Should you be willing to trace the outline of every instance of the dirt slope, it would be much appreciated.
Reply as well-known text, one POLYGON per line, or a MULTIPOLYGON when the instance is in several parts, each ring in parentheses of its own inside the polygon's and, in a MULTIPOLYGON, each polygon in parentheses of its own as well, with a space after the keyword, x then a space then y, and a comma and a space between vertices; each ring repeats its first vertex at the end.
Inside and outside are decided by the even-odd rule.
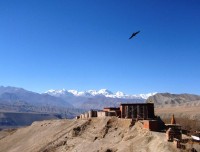
POLYGON ((168 143, 166 140, 165 134, 161 133, 152 132, 142 129, 141 123, 137 123, 133 128, 129 128, 129 120, 122 120, 115 118, 106 118, 96 118, 89 120, 51 120, 33 123, 31 126, 19 129, 15 132, 5 137, 0 139, 0 152, 36 152, 40 151, 51 152, 92 152, 168 152, 177 151, 172 143, 168 143))

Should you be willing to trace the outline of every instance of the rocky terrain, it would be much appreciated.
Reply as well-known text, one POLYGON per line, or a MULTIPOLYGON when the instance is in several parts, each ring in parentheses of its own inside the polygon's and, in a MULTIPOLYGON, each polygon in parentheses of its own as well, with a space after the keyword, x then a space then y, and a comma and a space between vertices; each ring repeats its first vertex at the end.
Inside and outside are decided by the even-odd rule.
POLYGON ((87 120, 51 120, 38 122, 34 122, 31 126, 15 130, 11 130, 7 133, 3 132, 0 132, 0 151, 5 152, 9 151, 16 152, 57 152, 99 152, 170 152, 174 152, 178 151, 172 143, 166 141, 165 133, 153 132, 143 129, 140 122, 136 123, 133 127, 129 127, 130 120, 107 117, 105 118, 95 118, 87 120))

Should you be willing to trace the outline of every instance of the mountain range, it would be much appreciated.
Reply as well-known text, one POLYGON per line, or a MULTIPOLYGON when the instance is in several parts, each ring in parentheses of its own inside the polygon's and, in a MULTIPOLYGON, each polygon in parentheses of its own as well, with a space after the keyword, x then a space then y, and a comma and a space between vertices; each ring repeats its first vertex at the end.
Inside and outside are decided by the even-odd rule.
POLYGON ((109 106, 116 107, 120 105, 120 103, 140 102, 145 102, 146 99, 150 96, 156 94, 154 93, 145 94, 133 95, 128 95, 122 92, 118 91, 119 92, 113 93, 112 91, 105 89, 96 90, 80 91, 80 92, 76 90, 67 90, 64 89, 60 90, 49 90, 46 92, 45 93, 50 95, 56 97, 60 98, 65 101, 77 108, 84 109, 101 109, 105 107, 111 107, 109 106))
POLYGON ((25 90, 25 89, 13 87, 5 87, 1 86, 0 89, 0 110, 3 111, 25 112, 58 112, 58 109, 56 108, 65 107, 72 108, 73 106, 61 99, 47 94, 41 94, 25 90))
POLYGON ((115 93, 114 93, 111 91, 107 89, 93 90, 84 91, 80 91, 80 92, 76 90, 68 90, 64 89, 60 90, 54 90, 52 89, 45 92, 46 93, 50 95, 59 97, 60 96, 70 96, 87 97, 92 97, 99 96, 111 98, 129 99, 147 99, 148 97, 153 95, 157 93, 156 92, 154 93, 143 94, 133 95, 128 95, 120 91, 118 91, 115 93))
POLYGON ((0 100, 1 102, 4 101, 8 103, 14 102, 18 102, 36 105, 44 106, 48 105, 57 106, 66 106, 70 107, 71 105, 64 101, 60 99, 55 97, 48 94, 41 94, 30 91, 25 90, 25 89, 13 87, 0 87, 0 100))
MULTIPOLYGON (((181 94, 159 93, 155 94, 155 93, 135 95, 128 95, 119 91, 114 93, 106 89, 96 90, 92 90, 84 91, 80 92, 75 90, 50 90, 44 93, 38 93, 15 87, 6 87, 0 86, 0 126, 7 124, 21 125, 16 123, 19 122, 18 117, 23 118, 22 121, 27 120, 33 120, 28 123, 38 120, 54 118, 73 118, 78 115, 88 110, 93 109, 97 109, 101 110, 105 107, 118 107, 122 103, 136 103, 153 102, 155 107, 155 111, 157 115, 162 116, 162 118, 169 118, 173 114, 179 117, 186 117, 193 120, 199 120, 200 116, 199 110, 200 106, 200 96, 191 94, 181 94), (31 115, 27 115, 27 113, 32 113, 31 115), (51 115, 42 115, 45 113, 51 115), (19 114, 16 118, 17 112, 19 114)), ((20 124, 23 125, 23 123, 20 124)))
POLYGON ((106 89, 102 89, 97 91, 95 90, 91 90, 79 92, 76 90, 64 90, 66 89, 58 90, 49 90, 44 93, 38 93, 26 90, 22 88, 13 87, 7 86, 9 87, 0 86, 0 111, 19 112, 34 112, 57 113, 64 113, 69 110, 72 114, 75 111, 82 111, 81 109, 85 110, 92 109, 101 109, 106 106, 119 106, 120 103, 125 102, 143 102, 151 95, 155 94, 155 93, 135 95, 128 95, 124 93, 119 91, 114 93, 106 89))
POLYGON ((38 93, 26 90, 22 88, 12 87, 8 87, 0 86, 0 111, 28 112, 40 112, 61 113, 67 110, 72 109, 82 109, 86 110, 91 109, 101 109, 107 106, 111 106, 115 107, 120 105, 120 103, 141 102, 154 102, 156 107, 160 106, 175 105, 181 105, 186 104, 192 105, 190 104, 198 105, 200 100, 200 96, 191 94, 181 94, 159 93, 154 93, 133 95, 129 95, 119 91, 115 93, 107 89, 93 90, 82 91, 61 89, 62 90, 55 90, 51 89, 43 93, 38 93))

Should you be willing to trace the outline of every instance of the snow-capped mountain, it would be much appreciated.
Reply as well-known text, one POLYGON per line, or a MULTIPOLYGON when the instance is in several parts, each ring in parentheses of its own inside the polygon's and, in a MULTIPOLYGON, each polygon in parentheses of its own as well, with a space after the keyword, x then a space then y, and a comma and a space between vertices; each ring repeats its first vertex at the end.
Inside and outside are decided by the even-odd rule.
POLYGON ((119 91, 114 93, 106 89, 94 90, 83 91, 71 90, 61 89, 63 90, 50 90, 42 94, 29 91, 25 90, 21 88, 11 87, 5 87, 1 86, 0 89, 0 111, 7 103, 7 109, 14 110, 22 112, 26 111, 37 112, 62 112, 68 109, 75 109, 72 111, 77 112, 74 110, 93 109, 102 109, 105 107, 118 107, 122 103, 133 103, 137 102, 142 103, 146 101, 145 99, 151 95, 156 93, 133 95, 129 95, 119 91))
POLYGON ((46 93, 50 95, 58 97, 63 96, 71 96, 88 97, 102 96, 106 97, 113 98, 132 99, 147 99, 148 97, 156 94, 156 92, 154 93, 143 94, 133 95, 128 95, 124 93, 119 91, 115 93, 114 93, 111 91, 107 89, 93 90, 84 91, 80 91, 80 92, 76 90, 68 90, 64 89, 60 90, 55 90, 51 89, 44 93, 46 93))

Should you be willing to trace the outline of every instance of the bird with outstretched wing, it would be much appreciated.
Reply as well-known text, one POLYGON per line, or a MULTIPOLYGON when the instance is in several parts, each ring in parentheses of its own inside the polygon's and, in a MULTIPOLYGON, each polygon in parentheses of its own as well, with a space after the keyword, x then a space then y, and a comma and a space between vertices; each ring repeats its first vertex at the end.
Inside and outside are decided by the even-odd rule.
POLYGON ((134 32, 129 39, 130 39, 137 35, 140 31, 136 31, 138 32, 134 32))

